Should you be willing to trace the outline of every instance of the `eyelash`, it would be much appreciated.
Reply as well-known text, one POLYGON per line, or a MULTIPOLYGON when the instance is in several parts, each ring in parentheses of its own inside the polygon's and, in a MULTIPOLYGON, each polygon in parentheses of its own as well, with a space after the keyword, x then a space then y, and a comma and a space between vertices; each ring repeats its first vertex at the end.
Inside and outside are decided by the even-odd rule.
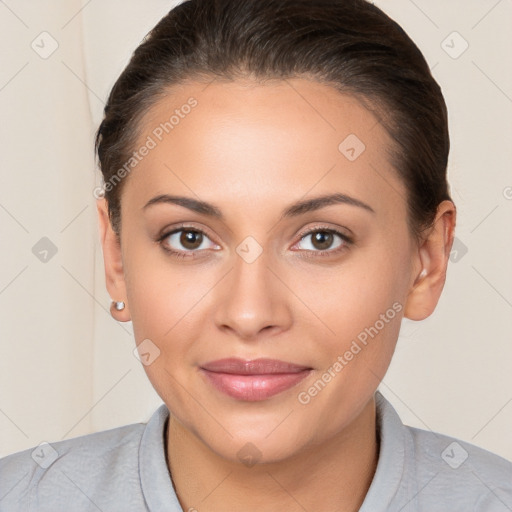
MULTIPOLYGON (((305 257, 311 258, 320 257, 329 257, 337 254, 347 249, 353 244, 353 240, 346 235, 334 229, 322 226, 316 226, 316 227, 300 234, 300 241, 302 241, 306 236, 320 232, 323 233, 327 233, 336 235, 341 238, 344 243, 339 247, 333 250, 333 249, 315 251, 309 250, 305 250, 305 257)), ((168 253, 173 257, 180 258, 195 258, 194 254, 198 250, 190 251, 177 251, 164 246, 163 241, 173 234, 183 231, 189 231, 201 234, 209 238, 210 238, 206 232, 198 228, 186 225, 182 225, 168 232, 167 232, 158 238, 157 242, 161 245, 162 249, 168 253)))

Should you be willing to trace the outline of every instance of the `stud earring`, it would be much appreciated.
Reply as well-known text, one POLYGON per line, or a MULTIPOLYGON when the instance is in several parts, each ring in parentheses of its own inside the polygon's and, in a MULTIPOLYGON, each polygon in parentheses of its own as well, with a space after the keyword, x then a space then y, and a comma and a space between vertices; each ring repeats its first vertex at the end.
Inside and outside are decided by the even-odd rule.
POLYGON ((120 302, 114 301, 114 306, 117 311, 122 311, 125 307, 125 303, 121 301, 120 302))

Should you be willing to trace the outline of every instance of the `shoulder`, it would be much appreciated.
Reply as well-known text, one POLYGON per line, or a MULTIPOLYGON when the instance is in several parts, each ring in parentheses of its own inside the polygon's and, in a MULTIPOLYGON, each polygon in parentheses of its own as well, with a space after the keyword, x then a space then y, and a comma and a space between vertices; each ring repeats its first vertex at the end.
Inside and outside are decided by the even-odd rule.
POLYGON ((427 430, 404 425, 393 406, 381 393, 377 391, 376 400, 380 450, 376 471, 361 512, 372 512, 379 510, 409 512, 444 512, 448 509, 452 512, 512 512, 512 463, 504 458, 475 445, 447 435, 427 430))
POLYGON ((88 510, 92 506, 90 497, 97 497, 100 502, 102 497, 113 490, 128 488, 130 481, 138 487, 138 452, 145 424, 138 423, 61 441, 41 444, 35 447, 0 458, 0 480, 2 490, 0 494, 0 511, 52 510, 88 510))
POLYGON ((440 497, 444 497, 444 503, 465 504, 472 511, 503 511, 512 510, 512 462, 496 454, 475 445, 450 436, 409 426, 404 426, 404 435, 406 443, 406 467, 413 465, 419 487, 418 501, 428 503, 438 501, 440 497))

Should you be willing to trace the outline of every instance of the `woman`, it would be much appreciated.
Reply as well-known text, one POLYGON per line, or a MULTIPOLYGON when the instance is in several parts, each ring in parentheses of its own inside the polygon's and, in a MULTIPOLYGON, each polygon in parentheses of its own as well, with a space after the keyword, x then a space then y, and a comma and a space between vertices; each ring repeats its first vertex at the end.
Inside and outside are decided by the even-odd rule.
POLYGON ((375 6, 365 0, 188 0, 164 17, 139 47, 112 90, 95 141, 105 186, 98 200, 99 224, 112 316, 120 322, 132 320, 139 357, 155 390, 165 402, 149 421, 37 447, 0 460, 1 510, 300 511, 512 510, 512 464, 501 457, 451 437, 403 425, 392 405, 376 390, 391 361, 403 317, 420 321, 433 313, 443 288, 457 215, 445 176, 449 147, 446 105, 421 53, 402 29, 375 6))

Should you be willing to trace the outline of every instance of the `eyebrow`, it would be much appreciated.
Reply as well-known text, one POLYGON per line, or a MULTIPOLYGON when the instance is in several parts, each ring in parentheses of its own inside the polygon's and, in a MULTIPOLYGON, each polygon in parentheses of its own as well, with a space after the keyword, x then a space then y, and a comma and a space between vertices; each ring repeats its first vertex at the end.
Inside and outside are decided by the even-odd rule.
MULTIPOLYGON (((375 214, 375 210, 369 205, 356 198, 340 193, 320 196, 305 200, 299 201, 290 205, 282 212, 281 219, 295 217, 335 204, 344 204, 358 207, 375 214)), ((224 216, 219 208, 213 204, 207 202, 184 196, 177 196, 165 194, 161 194, 151 199, 144 205, 143 210, 154 204, 173 204, 184 207, 197 213, 221 220, 224 220, 224 216)))

